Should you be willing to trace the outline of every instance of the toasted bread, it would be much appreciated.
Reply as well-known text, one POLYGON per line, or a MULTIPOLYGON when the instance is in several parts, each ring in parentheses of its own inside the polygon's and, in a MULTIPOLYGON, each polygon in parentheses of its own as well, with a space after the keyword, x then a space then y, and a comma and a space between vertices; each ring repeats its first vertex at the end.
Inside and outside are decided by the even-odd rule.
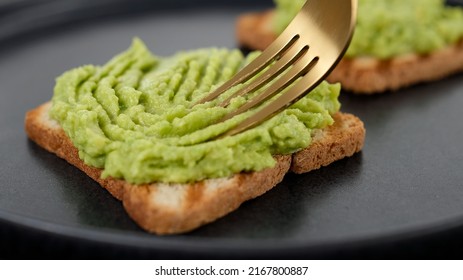
MULTIPOLYGON (((437 80, 458 72, 463 71, 463 39, 458 43, 425 55, 411 54, 400 56, 385 60, 381 60, 369 57, 355 58, 343 58, 327 79, 330 82, 340 82, 343 88, 352 92, 362 94, 371 94, 391 91, 415 84, 437 80)), ((236 36, 239 44, 245 48, 263 50, 276 38, 272 25, 274 14, 273 9, 259 13, 252 13, 243 15, 238 18, 236 25, 236 36)))
POLYGON ((140 185, 131 184, 123 180, 111 178, 101 179, 102 170, 87 165, 79 158, 77 149, 72 143, 58 123, 50 118, 48 113, 52 103, 48 102, 28 112, 25 119, 25 128, 29 137, 40 146, 64 159, 84 172, 122 202, 128 214, 146 231, 158 234, 176 234, 190 231, 205 224, 215 220, 238 208, 243 202, 261 195, 268 191, 282 181, 285 174, 291 170, 297 173, 307 172, 321 167, 360 151, 363 146, 365 135, 365 130, 362 122, 356 117, 350 114, 338 113, 334 116, 335 123, 331 127, 316 131, 313 137, 313 143, 307 148, 292 155, 276 155, 277 164, 273 167, 257 172, 241 173, 228 178, 211 179, 189 184, 176 184, 156 183, 140 185))

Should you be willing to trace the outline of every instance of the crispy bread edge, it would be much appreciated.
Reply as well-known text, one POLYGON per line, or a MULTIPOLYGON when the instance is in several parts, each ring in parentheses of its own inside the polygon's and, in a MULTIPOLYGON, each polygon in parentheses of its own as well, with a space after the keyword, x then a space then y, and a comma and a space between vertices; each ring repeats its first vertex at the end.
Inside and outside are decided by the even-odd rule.
POLYGON ((291 171, 298 174, 305 173, 328 165, 338 160, 349 157, 358 152, 363 148, 366 132, 363 122, 358 118, 352 114, 338 113, 333 116, 335 122, 333 125, 321 130, 317 130, 314 134, 312 144, 307 148, 293 154, 291 167, 291 171))
POLYGON ((281 181, 289 170, 298 173, 307 172, 348 156, 360 150, 363 145, 365 134, 362 122, 353 115, 340 113, 334 116, 335 124, 323 130, 318 130, 314 135, 313 142, 310 147, 295 154, 292 165, 291 155, 281 156, 276 156, 277 166, 259 172, 241 173, 228 178, 212 179, 190 184, 166 184, 162 183, 139 185, 134 185, 122 180, 112 178, 102 179, 100 169, 88 166, 78 157, 78 151, 73 145, 60 126, 48 117, 48 111, 52 103, 48 102, 28 112, 25 119, 25 128, 29 138, 40 146, 64 159, 84 172, 122 202, 127 212, 139 226, 149 232, 160 234, 176 234, 190 231, 203 225, 211 222, 237 209, 243 202, 261 195, 271 189, 281 181), (315 157, 310 161, 305 157, 315 157))
MULTIPOLYGON (((396 57, 392 59, 384 60, 380 60, 373 58, 368 58, 342 59, 338 66, 332 72, 327 79, 330 82, 340 82, 344 89, 360 94, 371 94, 382 93, 395 90, 415 84, 434 81, 459 72, 463 71, 463 38, 459 43, 431 53, 426 55, 411 54, 396 57)), ((237 19, 236 26, 236 37, 239 44, 245 48, 264 50, 276 37, 271 28, 271 23, 273 16, 273 11, 269 10, 259 13, 244 14, 237 19)))

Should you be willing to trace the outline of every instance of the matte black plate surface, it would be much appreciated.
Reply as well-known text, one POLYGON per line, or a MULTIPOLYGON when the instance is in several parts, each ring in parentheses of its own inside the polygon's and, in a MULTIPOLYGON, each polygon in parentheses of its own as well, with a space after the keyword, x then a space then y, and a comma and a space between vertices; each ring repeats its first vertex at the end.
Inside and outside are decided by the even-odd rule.
MULTIPOLYGON (((66 70, 82 64, 101 64, 128 47, 135 36, 142 38, 157 55, 170 55, 177 51, 212 46, 234 47, 234 19, 242 12, 265 8, 271 5, 270 1, 257 1, 258 6, 251 6, 244 1, 226 1, 221 5, 200 1, 197 8, 173 8, 173 1, 161 1, 158 9, 129 9, 125 11, 98 9, 86 15, 63 16, 82 6, 76 5, 56 12, 55 21, 44 18, 28 19, 27 15, 0 18, 11 28, 0 36, 0 211, 1 227, 12 223, 23 226, 23 230, 38 231, 50 236, 68 238, 73 242, 88 242, 151 252, 159 257, 176 255, 201 256, 289 256, 311 252, 315 257, 325 251, 371 245, 393 240, 407 240, 430 234, 438 234, 463 226, 463 124, 461 120, 463 100, 463 75, 457 75, 435 83, 419 85, 397 92, 368 97, 342 93, 343 111, 353 113, 364 121, 367 129, 367 140, 363 152, 319 170, 303 175, 288 175, 278 187, 259 198, 245 203, 236 211, 214 223, 180 236, 160 237, 145 233, 130 220, 119 202, 80 171, 30 142, 23 131, 24 112, 50 99, 56 77, 66 70), (105 17, 97 21, 98 13, 105 17)), ((12 8, 6 15, 20 12, 12 8)), ((136 1, 133 5, 143 5, 144 1, 136 1)))

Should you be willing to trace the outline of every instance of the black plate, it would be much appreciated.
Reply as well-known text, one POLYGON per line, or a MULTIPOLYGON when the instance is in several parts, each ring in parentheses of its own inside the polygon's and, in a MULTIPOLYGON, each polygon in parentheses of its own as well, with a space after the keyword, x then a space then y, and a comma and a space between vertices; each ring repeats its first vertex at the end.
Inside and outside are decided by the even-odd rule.
POLYGON ((54 250, 68 257, 84 255, 86 249, 94 257, 97 251, 104 257, 135 256, 161 257, 319 257, 368 256, 359 252, 405 254, 411 250, 429 252, 431 243, 425 241, 445 239, 463 227, 463 123, 461 119, 463 100, 463 83, 461 74, 430 84, 420 85, 393 93, 368 97, 342 93, 343 111, 354 113, 364 120, 367 130, 367 140, 363 152, 319 170, 303 175, 288 175, 278 187, 259 198, 245 203, 236 211, 214 223, 180 236, 160 237, 147 234, 137 227, 125 213, 120 203, 80 171, 28 141, 23 129, 24 113, 51 98, 55 77, 70 68, 86 63, 101 64, 129 46, 132 37, 137 36, 143 39, 156 54, 169 55, 180 50, 212 46, 235 47, 233 27, 236 16, 246 11, 266 9, 272 1, 255 1, 252 6, 246 1, 183 1, 163 1, 35 1, 32 7, 28 1, 15 1, 0 7, 0 69, 0 162, 0 231, 4 253, 17 253, 50 252, 54 250))

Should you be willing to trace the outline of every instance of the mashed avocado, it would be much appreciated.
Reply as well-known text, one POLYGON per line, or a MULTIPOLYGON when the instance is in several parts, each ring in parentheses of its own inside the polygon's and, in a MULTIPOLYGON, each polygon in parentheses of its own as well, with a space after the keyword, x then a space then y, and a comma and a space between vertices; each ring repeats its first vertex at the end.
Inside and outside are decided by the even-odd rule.
MULTIPOLYGON (((370 56, 385 59, 402 54, 413 53, 425 54, 454 43, 463 38, 463 8, 445 6, 443 0, 358 0, 359 5, 357 25, 352 42, 346 54, 347 57, 370 56)), ((281 33, 304 4, 306 0, 275 0, 277 7, 274 25, 277 34, 281 33)))
MULTIPOLYGON (((337 99, 341 86, 324 83, 291 107, 255 128, 231 137, 207 141, 225 131, 241 119, 246 118, 249 112, 223 123, 213 124, 229 111, 247 101, 243 98, 235 98, 227 109, 215 106, 213 102, 192 107, 193 103, 210 92, 213 88, 227 80, 243 66, 254 58, 256 53, 244 58, 239 50, 211 49, 183 52, 167 58, 161 58, 151 54, 142 42, 136 39, 130 48, 101 67, 90 65, 70 70, 57 79, 50 116, 58 121, 79 151, 80 158, 88 165, 104 169, 103 177, 123 178, 132 183, 146 183, 156 181, 184 183, 208 178, 225 177, 243 171, 257 171, 275 165, 272 155, 291 153, 310 145, 312 129, 325 127, 333 123, 332 114, 339 110, 340 105, 337 99)), ((232 89, 224 95, 232 93, 236 89, 232 89)))

